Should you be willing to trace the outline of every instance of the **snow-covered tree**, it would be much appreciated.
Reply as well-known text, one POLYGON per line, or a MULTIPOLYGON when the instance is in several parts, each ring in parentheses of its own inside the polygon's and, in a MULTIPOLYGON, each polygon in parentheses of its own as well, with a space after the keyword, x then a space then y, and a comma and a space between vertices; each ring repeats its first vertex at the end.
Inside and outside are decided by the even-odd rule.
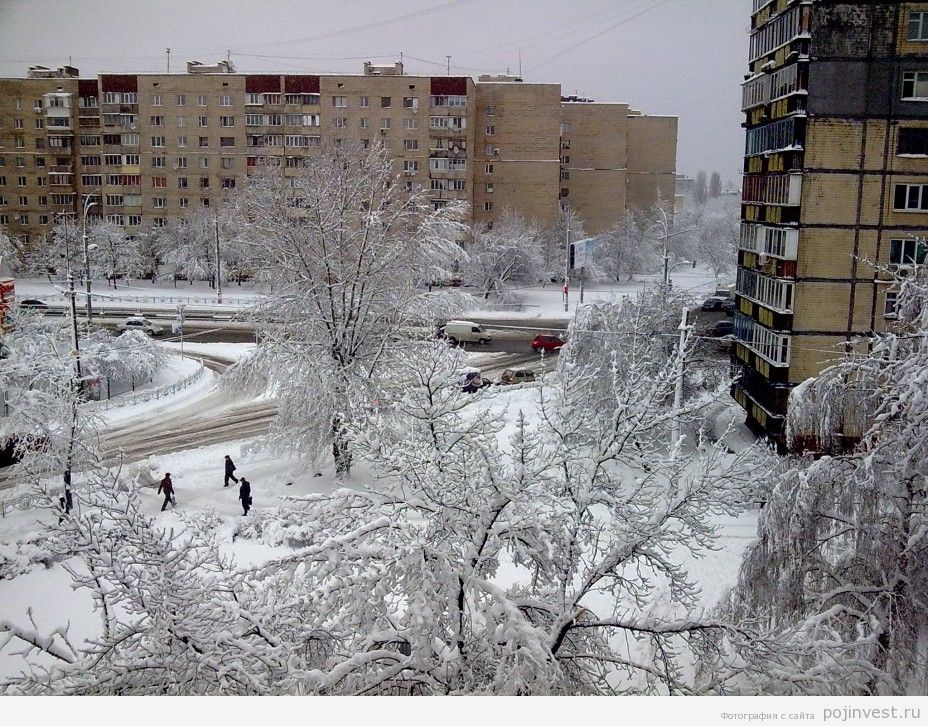
POLYGON ((928 590, 928 402, 924 394, 924 379, 928 364, 928 279, 923 272, 901 283, 898 328, 876 336, 869 352, 856 353, 795 390, 790 400, 789 433, 792 446, 828 447, 835 455, 791 458, 781 474, 774 479, 759 527, 759 541, 748 551, 729 607, 736 617, 764 628, 771 643, 769 658, 747 659, 741 678, 760 692, 831 694, 924 694, 928 688, 928 605, 923 594, 928 590))
POLYGON ((541 257, 539 275, 543 283, 554 282, 563 282, 566 262, 566 245, 567 229, 569 220, 571 242, 578 241, 587 237, 582 219, 576 211, 571 210, 569 214, 566 209, 560 209, 554 223, 538 232, 536 246, 541 257))
POLYGON ((632 280, 636 275, 654 272, 659 264, 659 254, 648 232, 651 225, 648 219, 639 212, 631 210, 624 213, 617 224, 597 237, 595 252, 598 268, 613 281, 632 280))
POLYGON ((472 229, 471 240, 464 245, 467 256, 462 271, 464 281, 477 289, 485 299, 504 294, 508 286, 515 282, 532 282, 537 278, 541 264, 541 257, 536 242, 537 230, 520 215, 506 209, 499 220, 490 227, 483 225, 472 229))
POLYGON ((275 280, 273 289, 255 313, 262 343, 248 366, 259 381, 271 380, 281 401, 277 434, 308 457, 316 458, 330 445, 339 473, 347 472, 351 464, 345 429, 359 401, 354 392, 365 389, 373 373, 391 349, 391 341, 402 336, 422 293, 421 282, 440 278, 449 261, 461 257, 457 242, 465 230, 460 221, 464 209, 455 203, 433 210, 425 192, 405 193, 386 149, 377 147, 367 150, 346 146, 321 147, 295 176, 283 176, 278 169, 270 168, 251 178, 237 198, 240 236, 259 275, 275 280))
POLYGON ((740 232, 740 200, 734 197, 724 198, 712 198, 704 205, 691 214, 686 221, 697 228, 689 235, 692 242, 692 253, 697 261, 713 272, 717 283, 722 275, 733 271, 737 260, 737 251, 740 232))
POLYGON ((99 270, 115 288, 117 279, 125 277, 142 277, 144 265, 140 252, 138 239, 127 235, 120 227, 110 222, 102 221, 95 224, 88 229, 88 242, 98 247, 91 252, 92 264, 92 274, 94 274, 94 268, 99 270))

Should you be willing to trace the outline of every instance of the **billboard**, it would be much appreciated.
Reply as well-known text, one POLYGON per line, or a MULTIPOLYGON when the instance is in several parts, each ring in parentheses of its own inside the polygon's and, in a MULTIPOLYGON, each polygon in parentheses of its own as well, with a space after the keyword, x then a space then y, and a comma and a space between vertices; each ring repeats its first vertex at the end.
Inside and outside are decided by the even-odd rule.
POLYGON ((569 257, 569 265, 570 269, 580 269, 593 265, 594 242, 594 238, 587 238, 570 244, 569 257))

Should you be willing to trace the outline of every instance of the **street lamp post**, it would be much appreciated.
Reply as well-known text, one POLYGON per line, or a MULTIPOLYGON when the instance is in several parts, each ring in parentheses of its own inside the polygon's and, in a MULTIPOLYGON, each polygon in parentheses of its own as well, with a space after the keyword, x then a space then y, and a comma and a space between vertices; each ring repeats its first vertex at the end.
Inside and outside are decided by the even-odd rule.
POLYGON ((216 265, 217 303, 222 304, 222 292, 221 269, 220 244, 218 211, 215 220, 215 241, 216 265))
POLYGON ((92 200, 92 195, 89 195, 84 198, 82 220, 82 235, 84 262, 85 281, 86 293, 86 312, 88 324, 92 321, 91 280, 89 258, 89 250, 87 234, 87 217, 90 207, 97 206, 97 202, 92 200))

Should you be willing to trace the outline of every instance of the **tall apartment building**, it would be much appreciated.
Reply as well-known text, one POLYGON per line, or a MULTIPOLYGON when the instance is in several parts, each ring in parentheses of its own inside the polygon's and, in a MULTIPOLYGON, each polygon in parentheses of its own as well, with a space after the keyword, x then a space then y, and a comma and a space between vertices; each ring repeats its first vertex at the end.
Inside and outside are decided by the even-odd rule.
POLYGON ((28 78, 0 79, 0 227, 21 238, 49 234, 57 214, 76 214, 85 195, 93 194, 101 203, 91 213, 126 227, 128 234, 145 224, 158 226, 198 208, 218 205, 224 192, 242 184, 250 170, 265 162, 296 170, 322 141, 384 142, 393 155, 407 190, 426 188, 436 206, 457 198, 470 203, 473 223, 494 222, 508 207, 544 225, 553 222, 561 205, 571 204, 583 215, 591 234, 615 224, 627 203, 650 207, 659 196, 672 204, 676 149, 676 118, 645 116, 623 104, 600 104, 562 97, 559 84, 527 83, 510 76, 453 77, 404 75, 402 64, 376 66, 366 63, 362 75, 236 74, 225 62, 209 66, 189 62, 186 74, 103 74, 94 79, 79 79, 76 68, 31 69, 28 78))
POLYGON ((924 239, 928 233, 928 3, 754 0, 750 46, 750 71, 743 86, 746 135, 741 238, 738 259, 735 366, 740 375, 732 393, 748 413, 748 422, 776 436, 781 436, 790 389, 850 350, 863 348, 873 331, 881 331, 894 316, 896 296, 888 275, 879 272, 874 264, 902 268, 925 261, 924 239))

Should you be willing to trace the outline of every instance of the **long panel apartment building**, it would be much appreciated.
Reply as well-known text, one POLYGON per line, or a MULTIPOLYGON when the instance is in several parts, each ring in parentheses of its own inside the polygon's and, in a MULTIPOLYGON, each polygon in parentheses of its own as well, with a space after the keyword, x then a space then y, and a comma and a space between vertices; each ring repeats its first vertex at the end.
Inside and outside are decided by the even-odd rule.
POLYGON ((510 76, 453 77, 405 75, 401 64, 365 67, 360 75, 239 74, 224 62, 209 66, 189 62, 186 74, 104 74, 92 79, 79 78, 76 68, 30 69, 29 78, 0 79, 0 227, 21 238, 49 234, 58 214, 75 214, 86 194, 103 203, 91 211, 133 232, 143 225, 164 226, 168 220, 220 203, 224 193, 241 185, 250 171, 266 162, 297 170, 320 142, 386 143, 406 190, 426 189, 436 206, 458 199, 469 202, 473 223, 493 222, 509 208, 543 225, 553 223, 560 207, 569 204, 585 220, 588 233, 598 233, 616 222, 628 204, 647 207, 661 200, 673 206, 677 127, 675 117, 648 117, 622 103, 597 103, 562 95, 559 83, 527 83, 510 76))
POLYGON ((873 331, 883 330, 894 318, 896 296, 891 277, 879 268, 902 271, 924 262, 928 217, 928 3, 753 0, 750 67, 743 89, 746 133, 741 237, 738 258, 734 366, 739 376, 732 391, 755 427, 781 438, 791 389, 849 351, 864 349, 873 331))

